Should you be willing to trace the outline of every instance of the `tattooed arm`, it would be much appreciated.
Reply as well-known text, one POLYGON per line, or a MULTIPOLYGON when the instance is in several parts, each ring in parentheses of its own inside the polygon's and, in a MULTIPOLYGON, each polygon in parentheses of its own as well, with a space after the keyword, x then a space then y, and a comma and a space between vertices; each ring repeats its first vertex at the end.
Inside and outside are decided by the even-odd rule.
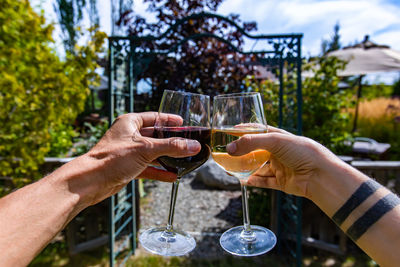
POLYGON ((373 259, 382 266, 398 266, 400 259, 400 202, 399 198, 384 187, 342 161, 326 148, 310 139, 293 135, 285 131, 270 127, 268 134, 260 135, 247 135, 229 145, 228 152, 233 155, 241 155, 256 149, 265 149, 271 152, 270 162, 247 180, 247 185, 281 190, 287 193, 305 197, 311 200, 339 225, 342 230, 351 238, 373 259))

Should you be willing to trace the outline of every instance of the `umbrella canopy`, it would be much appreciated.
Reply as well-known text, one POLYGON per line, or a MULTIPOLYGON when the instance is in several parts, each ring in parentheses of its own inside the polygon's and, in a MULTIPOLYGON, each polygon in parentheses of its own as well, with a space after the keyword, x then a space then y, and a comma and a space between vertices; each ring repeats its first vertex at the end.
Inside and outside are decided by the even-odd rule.
POLYGON ((348 62, 344 71, 338 72, 339 76, 350 76, 363 75, 381 72, 400 71, 400 52, 390 49, 389 46, 376 44, 370 41, 368 34, 362 43, 351 46, 345 47, 342 49, 328 53, 328 56, 334 56, 348 62))
POLYGON ((353 125, 353 132, 356 131, 357 125, 358 112, 359 100, 361 96, 362 88, 362 79, 364 75, 380 72, 400 71, 400 52, 390 49, 390 47, 386 45, 379 45, 370 41, 368 34, 361 43, 328 53, 327 56, 334 56, 348 62, 344 70, 338 73, 339 76, 359 76, 355 114, 353 125))

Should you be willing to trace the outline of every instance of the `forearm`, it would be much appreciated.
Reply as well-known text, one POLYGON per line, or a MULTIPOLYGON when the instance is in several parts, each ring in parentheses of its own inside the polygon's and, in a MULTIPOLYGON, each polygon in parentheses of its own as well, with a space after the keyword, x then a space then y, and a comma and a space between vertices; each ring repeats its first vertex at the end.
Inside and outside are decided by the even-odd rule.
POLYGON ((400 207, 398 198, 384 187, 374 183, 366 176, 342 161, 331 157, 326 163, 326 165, 322 164, 318 177, 313 178, 310 184, 309 198, 315 203, 329 216, 335 220, 342 230, 354 240, 361 249, 362 249, 381 266, 396 266, 400 260, 400 255, 397 251, 400 246, 400 207), (386 213, 382 212, 386 209, 386 213))
POLYGON ((89 205, 90 201, 86 194, 89 192, 82 187, 80 191, 76 190, 71 190, 71 178, 79 177, 79 173, 85 173, 82 169, 84 168, 83 164, 93 172, 86 171, 87 176, 94 175, 95 168, 91 168, 87 164, 91 160, 86 157, 81 157, 65 165, 53 173, 37 182, 20 189, 1 199, 0 200, 0 266, 25 266, 53 239, 55 235, 63 229, 69 221, 83 209, 89 205))
POLYGON ((315 171, 315 175, 310 178, 306 197, 313 201, 317 205, 329 216, 332 217, 334 213, 338 210, 357 189, 361 184, 370 178, 352 167, 346 163, 337 158, 333 155, 317 155, 316 157, 322 158, 319 164, 319 168, 315 171))
MULTIPOLYGON (((147 168, 149 163, 161 156, 180 157, 194 156, 200 151, 201 147, 197 141, 178 138, 165 138, 157 139, 149 138, 153 133, 144 129, 151 130, 160 114, 153 112, 137 114, 126 114, 119 117, 114 121, 113 125, 96 145, 86 154, 61 167, 51 174, 37 182, 12 193, 0 200, 0 266, 20 266, 27 265, 42 248, 75 216, 83 209, 100 201, 116 193, 134 178, 138 177, 173 182, 176 178, 176 174, 164 171, 147 168)), ((167 121, 177 125, 183 118, 173 115, 168 115, 167 121)))

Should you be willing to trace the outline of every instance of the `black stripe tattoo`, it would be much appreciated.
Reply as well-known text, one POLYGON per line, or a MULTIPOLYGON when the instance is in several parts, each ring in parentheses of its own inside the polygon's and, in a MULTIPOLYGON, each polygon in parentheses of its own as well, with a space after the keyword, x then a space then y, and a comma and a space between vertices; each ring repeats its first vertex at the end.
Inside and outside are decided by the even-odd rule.
POLYGON ((362 216, 348 229, 346 233, 355 241, 356 241, 376 222, 383 216, 397 206, 400 205, 400 200, 394 193, 390 193, 376 203, 362 216))
POLYGON ((344 204, 333 216, 332 218, 335 223, 340 226, 355 208, 356 208, 371 195, 381 187, 381 185, 372 179, 369 179, 359 186, 359 187, 344 204))

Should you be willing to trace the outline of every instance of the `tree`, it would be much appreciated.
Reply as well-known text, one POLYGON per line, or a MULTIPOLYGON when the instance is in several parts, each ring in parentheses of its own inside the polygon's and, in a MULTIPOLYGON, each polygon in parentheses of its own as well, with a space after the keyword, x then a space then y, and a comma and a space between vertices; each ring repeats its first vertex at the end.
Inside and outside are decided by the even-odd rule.
MULTIPOLYGON (((337 153, 345 153, 347 148, 342 142, 352 137, 348 132, 349 113, 345 110, 351 106, 351 92, 339 89, 338 85, 340 80, 336 72, 344 69, 346 63, 335 57, 319 57, 311 60, 302 66, 304 71, 313 71, 313 76, 305 78, 302 84, 303 106, 303 135, 318 141, 332 150, 337 153)), ((252 79, 246 81, 248 86, 261 93, 264 98, 264 104, 265 114, 268 114, 268 118, 273 124, 278 122, 279 95, 279 84, 266 80, 260 82, 252 79)), ((284 75, 283 87, 287 88, 296 82, 296 76, 292 76, 284 75)), ((282 110, 284 114, 289 112, 286 110, 282 110)))
MULTIPOLYGON (((60 60, 52 47, 52 25, 46 25, 44 17, 35 13, 30 6, 28 0, 15 1, 11 0, 0 0, 0 37, 0 106, 2 111, 0 115, 0 176, 12 178, 9 189, 23 185, 32 181, 40 176, 38 169, 50 147, 50 132, 73 122, 78 113, 82 111, 86 97, 89 91, 88 85, 96 80, 97 75, 94 71, 97 66, 96 62, 97 54, 101 49, 105 34, 100 32, 93 32, 93 38, 86 46, 75 46, 74 53, 67 53, 65 60, 60 60)), ((0 186, 0 196, 8 189, 0 186)))
MULTIPOLYGON (((214 38, 208 37, 192 39, 180 45, 175 53, 171 53, 154 57, 147 68, 136 78, 149 80, 152 88, 147 104, 146 109, 157 109, 163 89, 182 90, 207 94, 212 96, 222 92, 236 92, 244 90, 243 80, 251 70, 251 66, 244 63, 251 59, 233 51, 229 45, 214 38)), ((148 12, 155 14, 157 22, 150 24, 147 20, 132 10, 122 15, 117 25, 125 27, 128 34, 134 36, 144 36, 150 34, 154 36, 159 36, 178 20, 192 14, 207 11, 216 11, 222 0, 186 0, 170 1, 144 0, 148 5, 148 12)), ((139 44, 140 49, 166 50, 188 37, 202 33, 213 34, 221 37, 240 49, 244 45, 243 35, 238 29, 217 18, 203 18, 189 20, 178 26, 176 30, 168 33, 163 40, 153 41, 144 41, 139 44)), ((243 26, 246 31, 256 30, 256 23, 242 23, 238 15, 229 15, 230 19, 243 26)))
POLYGON ((392 92, 392 96, 395 97, 400 97, 400 78, 398 78, 394 83, 392 86, 393 87, 392 92))
POLYGON ((90 21, 90 27, 95 27, 99 25, 99 18, 97 6, 97 0, 56 0, 53 6, 58 18, 59 24, 61 28, 64 45, 66 51, 73 52, 74 48, 77 43, 79 36, 79 31, 76 30, 80 25, 85 14, 84 12, 87 8, 87 15, 90 21))
POLYGON ((322 54, 322 55, 326 55, 327 53, 338 50, 341 48, 340 37, 339 30, 340 32, 340 26, 339 22, 337 22, 334 27, 334 32, 330 40, 322 40, 321 46, 322 54))
POLYGON ((348 131, 348 123, 351 115, 345 110, 351 106, 352 96, 351 91, 347 90, 341 90, 338 86, 341 80, 337 73, 345 68, 346 62, 342 61, 335 57, 321 57, 309 62, 305 67, 306 70, 313 69, 314 77, 305 78, 303 82, 303 99, 304 103, 303 108, 303 129, 304 135, 320 142, 335 152, 339 153, 346 149, 342 142, 351 137, 348 131))
POLYGON ((119 26, 121 26, 122 25, 117 25, 117 23, 123 15, 132 11, 132 8, 134 4, 134 0, 121 0, 117 1, 110 1, 111 7, 111 24, 112 22, 111 29, 111 34, 114 35, 119 35, 121 30, 119 26))

